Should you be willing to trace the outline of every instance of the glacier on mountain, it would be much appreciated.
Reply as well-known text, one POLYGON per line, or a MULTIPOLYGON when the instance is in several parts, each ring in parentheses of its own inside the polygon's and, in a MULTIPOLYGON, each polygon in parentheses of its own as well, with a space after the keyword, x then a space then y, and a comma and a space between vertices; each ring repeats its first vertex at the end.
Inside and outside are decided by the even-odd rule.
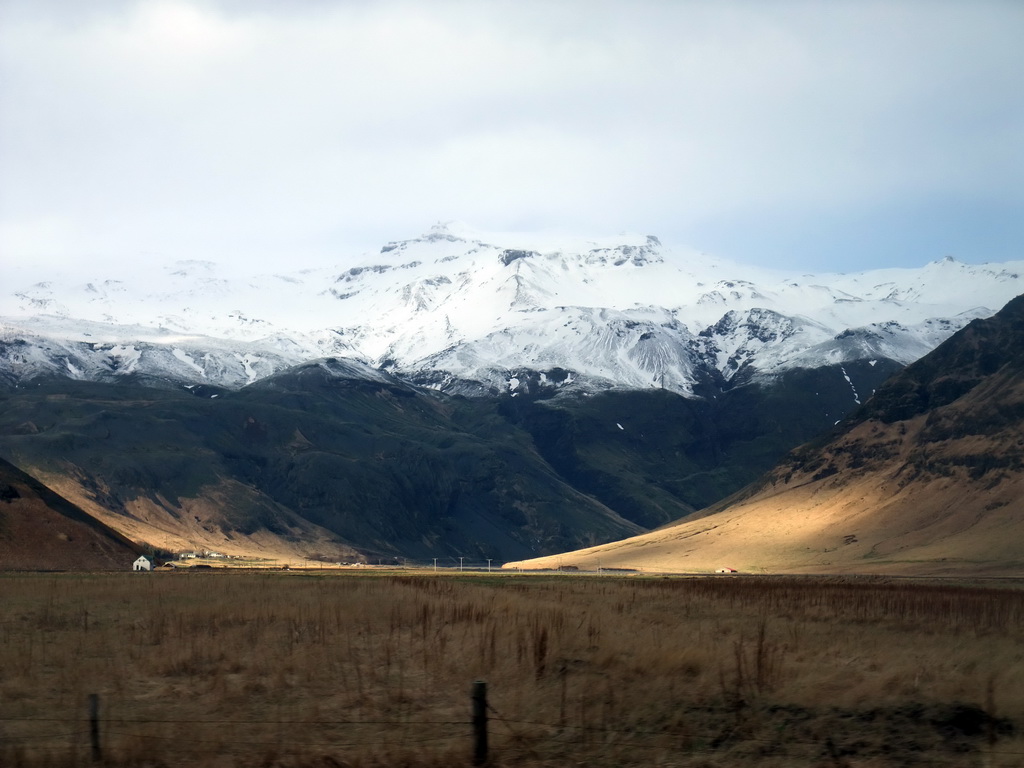
POLYGON ((14 385, 45 375, 101 380, 130 376, 152 383, 238 388, 303 362, 324 358, 347 359, 368 377, 375 369, 430 388, 466 394, 529 392, 536 389, 664 388, 691 396, 705 385, 728 387, 795 369, 885 357, 905 365, 926 353, 973 319, 988 316, 1024 290, 1024 262, 967 266, 948 257, 916 269, 884 269, 851 274, 799 275, 726 263, 695 252, 666 248, 655 236, 631 235, 593 239, 476 232, 462 225, 441 223, 419 238, 390 242, 355 266, 248 275, 227 274, 217 263, 193 261, 138 265, 115 274, 91 274, 86 264, 75 275, 33 275, 31 265, 22 265, 0 296, 0 377, 14 385))

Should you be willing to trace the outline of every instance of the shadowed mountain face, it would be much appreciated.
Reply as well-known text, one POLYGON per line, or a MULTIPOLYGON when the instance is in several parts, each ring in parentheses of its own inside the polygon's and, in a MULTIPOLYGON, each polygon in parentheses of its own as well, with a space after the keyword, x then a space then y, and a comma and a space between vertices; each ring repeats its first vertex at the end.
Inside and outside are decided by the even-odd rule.
POLYGON ((564 483, 533 451, 527 434, 513 430, 491 410, 445 401, 398 383, 353 378, 327 364, 314 363, 237 392, 214 397, 134 386, 57 382, 5 397, 2 415, 3 450, 6 455, 135 540, 150 541, 155 535, 169 549, 209 548, 230 553, 294 550, 347 558, 357 549, 368 555, 506 557, 556 549, 629 535, 640 529, 564 483))
POLYGON ((1024 377, 1024 297, 1018 297, 991 319, 975 321, 921 360, 896 375, 840 428, 794 451, 762 479, 731 498, 671 527, 603 547, 528 563, 535 567, 564 563, 688 571, 730 567, 745 571, 1024 574, 1024 377))
POLYGON ((787 450, 831 425, 856 405, 851 387, 869 394, 893 368, 866 361, 810 371, 790 371, 775 382, 736 387, 716 398, 691 399, 661 389, 536 400, 525 396, 469 399, 432 393, 342 361, 328 360, 299 366, 234 392, 207 388, 156 389, 123 381, 117 384, 55 380, 0 392, 0 452, 133 540, 170 550, 209 549, 228 553, 283 556, 457 558, 508 560, 620 539, 685 516, 736 490, 770 467, 787 450))
POLYGON ((528 431, 538 452, 569 482, 645 528, 656 528, 679 518, 680 507, 687 513, 703 508, 734 492, 769 469, 792 447, 830 428, 856 406, 851 381, 867 396, 899 367, 878 361, 859 361, 845 365, 787 371, 774 382, 747 384, 704 398, 685 398, 663 390, 607 392, 597 396, 536 401, 518 397, 500 400, 499 411, 512 423, 528 431))
POLYGON ((38 569, 83 570, 128 569, 140 551, 128 540, 6 461, 0 459, 0 570, 38 569))

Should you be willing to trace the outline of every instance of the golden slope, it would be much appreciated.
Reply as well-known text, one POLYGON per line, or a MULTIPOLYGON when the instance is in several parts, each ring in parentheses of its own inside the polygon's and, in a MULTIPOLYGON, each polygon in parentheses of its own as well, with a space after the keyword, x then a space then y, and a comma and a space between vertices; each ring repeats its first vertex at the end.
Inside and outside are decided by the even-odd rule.
POLYGON ((0 570, 109 570, 128 569, 141 550, 135 545, 9 462, 0 458, 0 570))
POLYGON ((627 568, 657 572, 709 572, 725 567, 744 572, 1024 575, 1024 299, 1017 299, 995 318, 970 325, 933 353, 892 380, 863 411, 859 421, 827 443, 799 448, 761 482, 697 518, 626 540, 556 556, 511 563, 505 567, 546 568, 572 565, 582 569, 627 568))
POLYGON ((219 484, 203 487, 197 497, 178 499, 175 503, 157 494, 137 497, 125 504, 124 515, 113 511, 95 501, 95 494, 83 486, 78 472, 71 468, 65 473, 46 472, 37 469, 37 474, 52 488, 93 516, 126 537, 169 552, 192 551, 213 551, 235 557, 258 558, 286 563, 300 561, 312 557, 350 560, 358 557, 359 553, 326 530, 277 509, 275 505, 252 488, 232 480, 222 480, 219 484), (233 507, 243 503, 267 505, 280 518, 279 533, 274 533, 262 527, 245 535, 233 530, 228 515, 233 507))
MULTIPOLYGON (((668 572, 706 572, 729 566, 743 572, 796 572, 924 574, 957 573, 1024 575, 1024 476, 1019 471, 990 487, 995 478, 970 479, 964 469, 951 476, 931 475, 903 485, 908 464, 893 459, 884 470, 866 472, 853 477, 837 474, 815 480, 812 473, 796 471, 786 480, 777 476, 762 491, 715 514, 615 543, 546 558, 511 564, 507 567, 539 568, 572 565, 587 569, 609 567, 668 572)), ((914 434, 914 426, 908 424, 905 438, 914 434)))

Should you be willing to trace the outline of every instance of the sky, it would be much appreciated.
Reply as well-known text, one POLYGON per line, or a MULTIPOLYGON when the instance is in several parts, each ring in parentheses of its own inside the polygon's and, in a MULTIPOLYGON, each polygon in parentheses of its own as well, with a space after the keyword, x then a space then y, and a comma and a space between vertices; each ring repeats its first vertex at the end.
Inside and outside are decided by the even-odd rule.
POLYGON ((969 263, 1024 259, 1024 4, 1007 0, 854 1, 692 0, 381 0, 0 0, 0 262, 54 265, 204 259, 262 269, 357 261, 388 241, 414 238, 439 221, 456 220, 481 230, 558 232, 592 236, 637 232, 737 262, 788 269, 849 272, 888 266, 919 266, 948 255, 969 263))

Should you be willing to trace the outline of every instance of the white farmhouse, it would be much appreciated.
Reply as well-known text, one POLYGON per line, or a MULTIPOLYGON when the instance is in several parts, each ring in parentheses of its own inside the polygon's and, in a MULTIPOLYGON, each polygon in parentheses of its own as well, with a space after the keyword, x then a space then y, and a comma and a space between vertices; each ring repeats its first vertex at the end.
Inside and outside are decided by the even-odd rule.
POLYGON ((134 571, 151 571, 153 567, 153 561, 143 554, 134 562, 132 567, 134 571))

